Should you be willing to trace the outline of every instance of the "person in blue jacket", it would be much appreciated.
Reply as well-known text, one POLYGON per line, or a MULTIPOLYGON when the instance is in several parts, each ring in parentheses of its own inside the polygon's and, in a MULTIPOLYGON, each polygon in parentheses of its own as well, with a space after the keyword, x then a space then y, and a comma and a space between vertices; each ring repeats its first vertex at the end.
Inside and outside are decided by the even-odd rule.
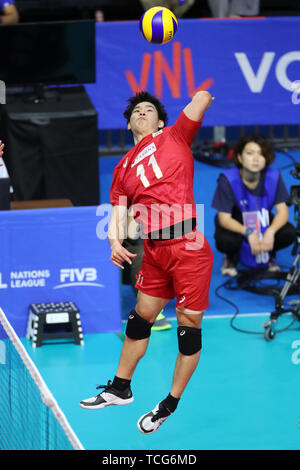
POLYGON ((223 275, 236 276, 238 272, 236 266, 238 262, 249 268, 266 268, 271 271, 280 271, 279 266, 275 264, 274 258, 277 251, 288 246, 294 242, 296 237, 296 228, 288 222, 289 214, 287 203, 289 195, 279 171, 271 167, 274 160, 274 154, 267 139, 259 135, 246 135, 239 140, 234 148, 233 159, 236 167, 227 170, 219 176, 217 187, 213 198, 212 205, 218 212, 215 218, 215 238, 216 248, 225 255, 221 271, 223 275))
POLYGON ((14 0, 0 0, 0 24, 11 24, 18 23, 19 21, 19 14, 15 4, 14 0))

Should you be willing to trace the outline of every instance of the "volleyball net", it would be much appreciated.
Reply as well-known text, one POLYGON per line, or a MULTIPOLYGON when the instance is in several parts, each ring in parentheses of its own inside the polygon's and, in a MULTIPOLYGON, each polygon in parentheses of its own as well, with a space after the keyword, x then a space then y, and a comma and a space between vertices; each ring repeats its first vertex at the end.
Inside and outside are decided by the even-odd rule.
POLYGON ((85 450, 64 415, 23 345, 0 307, 0 450, 85 450))

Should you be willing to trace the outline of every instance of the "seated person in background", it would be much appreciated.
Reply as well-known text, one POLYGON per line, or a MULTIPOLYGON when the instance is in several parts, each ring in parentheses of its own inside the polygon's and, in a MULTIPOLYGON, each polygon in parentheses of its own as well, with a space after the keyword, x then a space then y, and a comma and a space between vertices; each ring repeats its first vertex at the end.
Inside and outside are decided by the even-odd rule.
POLYGON ((195 2, 195 0, 140 0, 141 3, 145 11, 149 9, 150 8, 159 6, 167 8, 173 12, 177 18, 179 18, 183 16, 191 7, 195 2))
POLYGON ((221 271, 223 275, 233 276, 237 275, 236 263, 240 262, 249 268, 267 268, 271 271, 279 271, 280 269, 274 262, 275 252, 288 246, 296 240, 296 228, 288 222, 289 213, 286 202, 289 196, 287 189, 278 170, 270 167, 274 160, 274 155, 267 140, 260 135, 248 135, 241 138, 237 143, 234 150, 233 157, 236 168, 229 169, 220 175, 213 199, 212 205, 218 212, 215 218, 215 236, 216 248, 226 256, 221 271), (275 215, 270 211, 275 208, 275 215))
POLYGON ((0 24, 14 24, 19 22, 19 14, 17 8, 16 8, 14 0, 0 0, 0 24))
POLYGON ((254 16, 258 16, 260 11, 260 0, 208 0, 208 5, 211 11, 213 17, 226 18, 234 18, 254 16))

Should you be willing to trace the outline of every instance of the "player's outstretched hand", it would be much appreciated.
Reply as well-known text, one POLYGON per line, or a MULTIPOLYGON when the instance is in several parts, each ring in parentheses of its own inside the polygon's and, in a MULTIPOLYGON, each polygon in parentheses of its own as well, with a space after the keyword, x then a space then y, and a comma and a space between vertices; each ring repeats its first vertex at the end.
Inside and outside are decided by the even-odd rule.
POLYGON ((207 110, 211 105, 212 101, 216 100, 215 99, 209 92, 210 91, 204 90, 202 90, 198 92, 202 100, 204 100, 205 104, 205 109, 207 110))
POLYGON ((111 262, 122 269, 124 269, 123 263, 127 261, 130 265, 133 262, 130 260, 138 255, 132 253, 125 248, 119 243, 112 245, 111 257, 110 258, 111 262))

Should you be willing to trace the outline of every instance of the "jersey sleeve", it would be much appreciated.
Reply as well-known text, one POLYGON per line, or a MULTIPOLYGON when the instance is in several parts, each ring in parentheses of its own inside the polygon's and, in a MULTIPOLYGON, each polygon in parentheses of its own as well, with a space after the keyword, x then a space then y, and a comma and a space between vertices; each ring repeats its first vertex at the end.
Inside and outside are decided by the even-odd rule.
POLYGON ((128 198, 123 188, 121 173, 121 168, 122 168, 119 164, 115 169, 113 173, 113 178, 110 190, 110 199, 111 205, 115 206, 116 205, 120 205, 129 207, 130 205, 128 198))
POLYGON ((175 133, 181 137, 190 147, 196 134, 201 127, 203 120, 204 116, 203 115, 200 121, 194 121, 188 118, 184 112, 182 111, 174 125, 172 127, 171 132, 175 133))
POLYGON ((281 174, 279 174, 276 193, 275 197, 274 206, 283 202, 287 202, 288 198, 289 198, 289 194, 285 184, 282 178, 281 174))
POLYGON ((213 198, 212 205, 213 208, 220 212, 232 213, 233 207, 237 204, 236 199, 230 184, 226 177, 222 173, 218 179, 217 187, 213 198))

